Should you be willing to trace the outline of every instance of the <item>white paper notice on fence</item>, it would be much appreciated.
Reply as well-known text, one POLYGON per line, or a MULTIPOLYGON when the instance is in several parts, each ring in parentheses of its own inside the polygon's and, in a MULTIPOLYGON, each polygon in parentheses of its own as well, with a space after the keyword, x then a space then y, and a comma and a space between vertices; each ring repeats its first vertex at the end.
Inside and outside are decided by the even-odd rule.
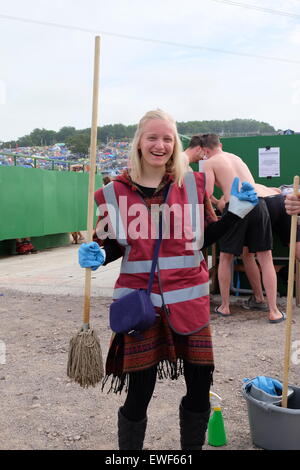
POLYGON ((259 177, 280 177, 280 147, 272 147, 269 149, 263 148, 259 148, 259 177))

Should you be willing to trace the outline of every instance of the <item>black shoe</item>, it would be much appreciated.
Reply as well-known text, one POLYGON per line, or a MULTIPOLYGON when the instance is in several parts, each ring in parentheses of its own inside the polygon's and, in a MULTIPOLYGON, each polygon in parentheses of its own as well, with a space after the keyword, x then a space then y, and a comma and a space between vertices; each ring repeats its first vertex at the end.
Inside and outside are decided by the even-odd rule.
POLYGON ((142 450, 146 430, 147 422, 147 417, 140 421, 131 421, 126 418, 122 413, 122 408, 120 408, 118 412, 118 434, 119 450, 142 450))

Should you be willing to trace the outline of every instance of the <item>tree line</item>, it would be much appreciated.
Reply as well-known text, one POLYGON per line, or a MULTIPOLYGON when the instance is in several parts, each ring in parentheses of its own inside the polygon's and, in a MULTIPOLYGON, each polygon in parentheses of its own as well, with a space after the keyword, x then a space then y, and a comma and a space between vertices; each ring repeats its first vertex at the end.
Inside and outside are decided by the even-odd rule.
MULTIPOLYGON (((51 146, 57 143, 65 143, 73 153, 87 154, 90 140, 90 128, 78 130, 74 127, 70 126, 64 126, 58 132, 51 130, 36 128, 29 134, 12 141, 2 142, 2 147, 6 148, 13 147, 51 146)), ((180 134, 191 136, 200 133, 207 133, 211 132, 216 133, 222 136, 254 134, 276 134, 275 128, 269 124, 264 122, 260 122, 253 119, 234 119, 226 121, 219 120, 178 122, 177 127, 180 134)), ((132 139, 136 129, 136 125, 112 124, 98 127, 97 138, 99 145, 105 145, 111 140, 122 141, 128 141, 132 139)))

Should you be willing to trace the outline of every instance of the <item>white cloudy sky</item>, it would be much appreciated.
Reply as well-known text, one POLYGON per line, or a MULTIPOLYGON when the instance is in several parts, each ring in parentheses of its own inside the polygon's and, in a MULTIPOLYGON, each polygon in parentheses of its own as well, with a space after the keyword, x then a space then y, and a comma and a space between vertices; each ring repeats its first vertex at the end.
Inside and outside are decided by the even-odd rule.
POLYGON ((290 128, 300 131, 300 0, 240 0, 241 3, 292 13, 299 17, 280 16, 209 0, 44 0, 1 0, 0 5, 0 141, 20 137, 38 127, 56 130, 67 124, 80 128, 90 127, 94 44, 95 33, 22 22, 3 17, 8 16, 77 27, 97 31, 128 35, 197 46, 193 48, 133 40, 102 34, 101 62, 100 125, 121 122, 125 124, 135 123, 147 110, 160 107, 172 114, 177 121, 245 118, 251 118, 268 122, 278 128, 290 128), (206 50, 200 47, 290 60, 296 63, 291 63, 228 54, 206 50))

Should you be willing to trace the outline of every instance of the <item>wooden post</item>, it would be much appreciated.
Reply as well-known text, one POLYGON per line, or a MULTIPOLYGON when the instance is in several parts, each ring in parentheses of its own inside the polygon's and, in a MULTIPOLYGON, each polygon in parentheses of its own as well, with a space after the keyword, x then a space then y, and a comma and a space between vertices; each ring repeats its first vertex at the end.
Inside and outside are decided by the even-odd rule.
MULTIPOLYGON (((90 143, 90 164, 89 179, 88 202, 87 227, 87 243, 92 242, 93 228, 94 206, 95 178, 96 157, 97 137, 98 108, 99 92, 99 81, 100 45, 100 36, 96 36, 95 41, 94 69, 93 92, 93 98, 92 119, 90 143)), ((88 328, 90 315, 90 304, 91 282, 91 268, 85 268, 85 279, 83 323, 85 328, 88 328)))
MULTIPOLYGON (((282 407, 287 407, 288 380, 289 376, 290 357, 291 345, 291 333, 292 319, 293 297, 294 282, 295 262, 296 239, 297 223, 297 215, 292 215, 290 241, 289 264, 288 282, 287 303, 287 311, 286 328, 285 343, 284 366, 283 388, 282 397, 282 407)), ((294 194, 298 196, 299 186, 299 176, 294 176, 294 194)))

